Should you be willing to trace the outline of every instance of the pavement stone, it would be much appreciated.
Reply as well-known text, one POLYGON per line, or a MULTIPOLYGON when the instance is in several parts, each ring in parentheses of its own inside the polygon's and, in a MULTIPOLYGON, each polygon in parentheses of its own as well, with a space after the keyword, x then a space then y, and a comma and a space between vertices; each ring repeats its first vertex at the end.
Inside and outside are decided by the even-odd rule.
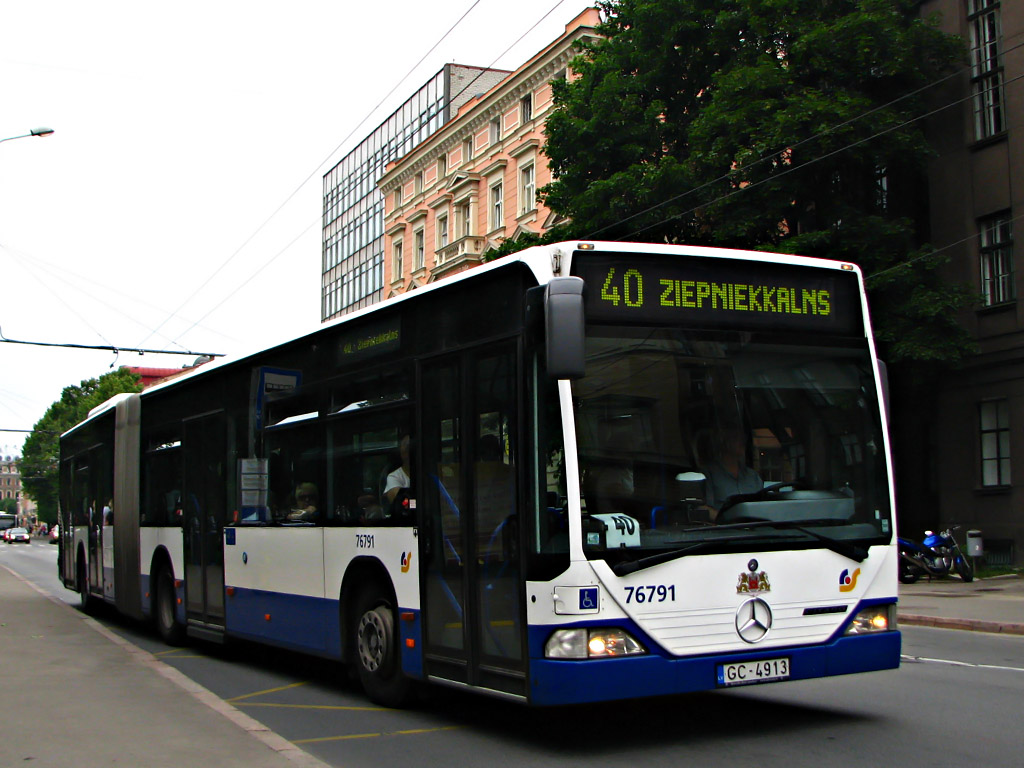
POLYGON ((1019 635, 1024 635, 1024 579, 1017 575, 979 579, 966 583, 955 577, 946 579, 922 579, 911 585, 899 585, 898 622, 905 624, 1019 635))
POLYGON ((207 763, 222 768, 322 768, 324 764, 175 670, 87 616, 52 597, 6 567, 0 566, 0 658, 4 659, 0 682, 0 699, 3 703, 3 735, 0 741, 0 766, 26 765, 84 768, 116 765, 179 768, 207 763))

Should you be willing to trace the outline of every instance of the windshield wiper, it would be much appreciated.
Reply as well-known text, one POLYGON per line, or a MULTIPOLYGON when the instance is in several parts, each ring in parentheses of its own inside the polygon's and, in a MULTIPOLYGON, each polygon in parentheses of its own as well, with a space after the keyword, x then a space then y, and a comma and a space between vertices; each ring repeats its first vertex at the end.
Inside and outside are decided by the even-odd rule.
MULTIPOLYGON (((735 542, 763 540, 763 536, 749 535, 696 542, 676 550, 646 557, 633 561, 625 561, 617 563, 610 568, 617 576, 622 576, 666 562, 705 550, 716 547, 721 544, 727 544, 735 542)), ((707 532, 707 528, 697 529, 707 532)))
MULTIPOLYGON (((857 562, 863 562, 868 556, 868 551, 863 547, 816 532, 805 526, 812 525, 835 525, 838 521, 834 519, 826 518, 795 521, 776 521, 766 520, 726 524, 716 527, 720 529, 740 529, 744 530, 767 527, 795 530, 814 538, 823 543, 828 549, 857 562)), ((698 532, 707 528, 687 529, 687 532, 698 532)))

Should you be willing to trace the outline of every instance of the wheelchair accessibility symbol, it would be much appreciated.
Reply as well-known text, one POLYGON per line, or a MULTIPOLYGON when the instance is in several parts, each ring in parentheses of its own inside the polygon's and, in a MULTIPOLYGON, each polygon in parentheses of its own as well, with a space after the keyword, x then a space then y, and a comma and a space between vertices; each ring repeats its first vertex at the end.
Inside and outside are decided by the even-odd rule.
POLYGON ((598 610, 598 587, 589 587, 579 589, 579 610, 598 610))

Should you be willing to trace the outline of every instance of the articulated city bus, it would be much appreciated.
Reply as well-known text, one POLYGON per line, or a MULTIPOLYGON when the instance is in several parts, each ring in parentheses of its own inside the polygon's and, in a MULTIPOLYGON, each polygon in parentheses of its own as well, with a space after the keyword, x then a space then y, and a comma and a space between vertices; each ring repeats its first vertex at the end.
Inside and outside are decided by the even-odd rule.
POLYGON ((240 638, 337 659, 354 667, 372 700, 400 705, 416 680, 462 687, 537 705, 561 705, 829 676, 898 667, 901 642, 896 626, 897 552, 886 416, 861 274, 853 264, 790 256, 692 247, 593 242, 536 247, 416 290, 259 353, 211 363, 141 393, 114 398, 61 438, 61 575, 87 606, 104 600, 131 617, 150 617, 165 640, 240 638))

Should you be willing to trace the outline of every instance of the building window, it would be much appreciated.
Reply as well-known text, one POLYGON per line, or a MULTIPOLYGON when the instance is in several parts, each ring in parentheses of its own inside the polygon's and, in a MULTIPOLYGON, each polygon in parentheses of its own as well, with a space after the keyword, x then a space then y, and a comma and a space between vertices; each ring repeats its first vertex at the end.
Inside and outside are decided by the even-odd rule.
POLYGON ((982 485, 987 487, 996 486, 1005 486, 1010 484, 1010 435, 1008 402, 1004 400, 981 402, 979 407, 981 446, 981 467, 982 485))
POLYGON ((1003 132, 1006 128, 1004 110, 1003 75, 999 51, 1001 33, 999 0, 968 0, 968 19, 970 43, 971 69, 976 140, 981 140, 1003 132))
POLYGON ((462 163, 465 164, 472 160, 473 152, 473 138, 468 138, 463 141, 462 150, 462 163))
POLYGON ((980 222, 980 255, 981 285, 985 305, 989 306, 1009 302, 1015 299, 1013 260, 1012 224, 1008 214, 1001 214, 980 222))
POLYGON ((532 93, 523 97, 520 101, 520 123, 524 124, 532 120, 533 114, 533 97, 532 93))
POLYGON ((535 173, 535 166, 532 162, 531 164, 522 168, 520 172, 520 187, 519 191, 520 199, 520 213, 521 215, 533 210, 536 206, 535 173))
POLYGON ((449 243, 449 237, 448 218, 447 214, 438 216, 437 221, 437 234, 438 248, 445 248, 449 243))
POLYGON ((416 174, 414 182, 414 191, 417 195, 423 193, 424 176, 422 171, 416 174))
POLYGON ((403 263, 403 243, 400 239, 393 242, 393 267, 392 282, 400 281, 403 277, 404 264, 403 263))
POLYGON ((470 203, 466 202, 459 205, 457 209, 459 222, 460 232, 460 237, 469 237, 472 233, 472 224, 470 203))
POLYGON ((498 143, 501 137, 501 117, 499 116, 491 120, 489 126, 489 142, 491 145, 498 143))
POLYGON ((504 226, 503 209, 503 183, 500 181, 490 187, 490 229, 494 230, 504 226))
POLYGON ((417 229, 414 234, 414 258, 413 269, 418 270, 423 269, 425 265, 425 250, 424 233, 423 229, 417 229))
POLYGON ((448 171, 447 152, 438 157, 437 164, 437 171, 438 179, 441 179, 447 175, 448 171))
POLYGON ((403 198, 403 194, 401 185, 394 190, 394 208, 396 212, 402 206, 403 198))

